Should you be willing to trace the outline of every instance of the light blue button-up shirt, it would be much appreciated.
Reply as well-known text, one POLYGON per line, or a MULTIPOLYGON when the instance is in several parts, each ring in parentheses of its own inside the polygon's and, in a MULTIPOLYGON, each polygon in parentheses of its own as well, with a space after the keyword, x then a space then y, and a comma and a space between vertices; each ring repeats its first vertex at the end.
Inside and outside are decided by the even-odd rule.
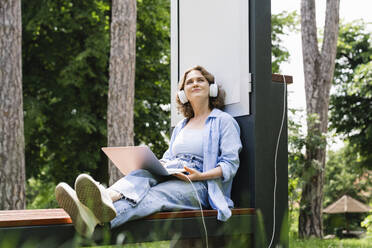
MULTIPOLYGON (((240 129, 238 124, 232 116, 216 108, 214 108, 206 120, 203 132, 203 172, 207 171, 216 167, 220 166, 222 170, 222 178, 208 180, 208 199, 212 208, 218 211, 217 220, 226 221, 231 215, 231 208, 233 207, 233 203, 230 197, 231 193, 232 181, 236 173, 239 166, 239 153, 242 147, 240 136, 240 129)), ((175 138, 189 120, 185 118, 177 124, 173 132, 168 150, 164 154, 162 160, 172 160, 176 158, 172 152, 172 146, 175 138)))

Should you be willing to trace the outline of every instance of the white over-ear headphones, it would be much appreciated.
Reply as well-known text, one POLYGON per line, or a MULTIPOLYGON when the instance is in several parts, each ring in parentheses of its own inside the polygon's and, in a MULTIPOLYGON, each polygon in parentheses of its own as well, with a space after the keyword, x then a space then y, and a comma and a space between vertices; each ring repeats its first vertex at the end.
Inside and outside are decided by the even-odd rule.
MULTIPOLYGON (((210 89, 209 94, 210 97, 217 97, 218 95, 218 86, 215 79, 215 82, 209 85, 210 89)), ((177 92, 178 96, 178 97, 182 104, 184 104, 188 102, 188 99, 184 91, 185 90, 181 90, 177 92)))
POLYGON ((214 83, 209 85, 210 87, 210 91, 209 96, 212 97, 217 97, 218 95, 218 86, 215 81, 214 83))
POLYGON ((185 93, 184 90, 181 90, 177 92, 178 96, 178 97, 182 104, 184 104, 188 102, 188 98, 187 98, 185 93))

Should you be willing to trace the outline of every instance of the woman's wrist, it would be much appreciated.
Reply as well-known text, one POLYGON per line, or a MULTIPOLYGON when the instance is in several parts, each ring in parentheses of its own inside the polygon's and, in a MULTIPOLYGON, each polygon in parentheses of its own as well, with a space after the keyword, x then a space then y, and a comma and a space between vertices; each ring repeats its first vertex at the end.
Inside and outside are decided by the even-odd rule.
POLYGON ((217 167, 211 170, 204 172, 200 173, 200 180, 205 180, 216 179, 222 177, 222 170, 220 166, 217 167))
POLYGON ((196 180, 200 181, 207 180, 208 180, 208 175, 205 174, 205 172, 201 172, 199 175, 199 176, 196 180))

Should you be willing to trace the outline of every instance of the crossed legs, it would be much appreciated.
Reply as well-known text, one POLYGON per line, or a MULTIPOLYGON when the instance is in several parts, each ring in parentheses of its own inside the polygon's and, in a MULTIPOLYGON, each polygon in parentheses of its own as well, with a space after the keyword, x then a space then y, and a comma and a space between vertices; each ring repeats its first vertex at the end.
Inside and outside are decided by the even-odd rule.
POLYGON ((77 232, 83 236, 88 237, 92 236, 96 225, 110 222, 112 228, 119 226, 128 221, 141 218, 160 211, 165 211, 185 209, 199 209, 197 193, 201 201, 202 207, 209 207, 206 183, 201 181, 193 183, 196 189, 195 193, 190 183, 175 179, 165 181, 160 178, 153 175, 145 170, 137 170, 122 178, 109 188, 105 188, 88 175, 84 174, 77 177, 75 184, 75 190, 65 183, 60 183, 56 188, 56 197, 59 204, 70 216, 77 232))
POLYGON ((85 237, 91 237, 97 224, 102 224, 110 221, 116 217, 116 210, 113 204, 113 200, 117 200, 120 199, 120 194, 112 190, 106 190, 103 186, 96 182, 93 178, 86 174, 80 174, 75 181, 75 190, 65 183, 58 184, 55 190, 55 193, 58 204, 70 215, 75 228, 78 233, 85 237))

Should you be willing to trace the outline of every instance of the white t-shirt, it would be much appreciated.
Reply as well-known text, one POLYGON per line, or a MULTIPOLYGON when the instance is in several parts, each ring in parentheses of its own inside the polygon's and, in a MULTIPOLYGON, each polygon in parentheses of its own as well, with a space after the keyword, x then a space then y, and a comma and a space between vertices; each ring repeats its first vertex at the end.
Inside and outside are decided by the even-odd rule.
POLYGON ((176 156, 180 154, 192 154, 196 155, 200 157, 203 157, 203 129, 193 129, 183 128, 174 140, 172 150, 174 155, 176 156))

